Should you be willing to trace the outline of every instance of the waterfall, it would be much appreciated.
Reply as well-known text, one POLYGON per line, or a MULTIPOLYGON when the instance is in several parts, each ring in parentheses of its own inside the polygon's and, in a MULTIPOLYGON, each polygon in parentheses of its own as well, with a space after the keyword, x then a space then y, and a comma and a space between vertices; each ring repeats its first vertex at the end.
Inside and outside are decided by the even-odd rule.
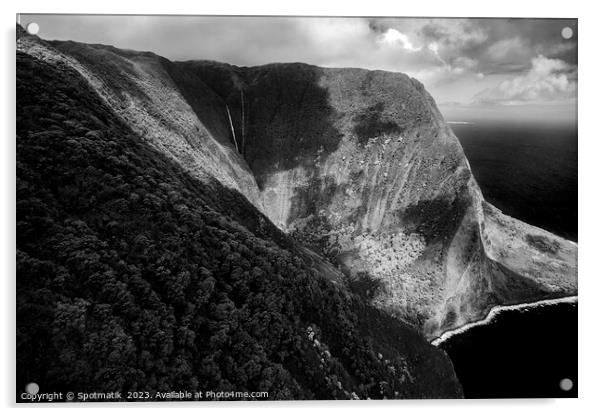
POLYGON ((239 152, 240 153, 237 142, 233 125, 232 121, 231 116, 228 105, 226 103, 226 107, 229 120, 232 134, 234 142, 237 152, 239 152))

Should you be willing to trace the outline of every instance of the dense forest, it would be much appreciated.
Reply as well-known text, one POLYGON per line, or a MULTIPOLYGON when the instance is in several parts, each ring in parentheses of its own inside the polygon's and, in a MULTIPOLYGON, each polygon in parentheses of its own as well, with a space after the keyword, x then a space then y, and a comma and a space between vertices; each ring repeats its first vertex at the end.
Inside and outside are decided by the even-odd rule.
POLYGON ((369 306, 346 287, 307 263, 302 248, 270 223, 241 195, 215 181, 199 181, 147 144, 106 106, 81 76, 61 63, 50 64, 17 52, 17 389, 32 381, 39 384, 42 391, 148 391, 152 393, 183 389, 198 391, 268 391, 270 399, 316 399, 458 397, 462 394, 449 359, 413 330, 369 306))

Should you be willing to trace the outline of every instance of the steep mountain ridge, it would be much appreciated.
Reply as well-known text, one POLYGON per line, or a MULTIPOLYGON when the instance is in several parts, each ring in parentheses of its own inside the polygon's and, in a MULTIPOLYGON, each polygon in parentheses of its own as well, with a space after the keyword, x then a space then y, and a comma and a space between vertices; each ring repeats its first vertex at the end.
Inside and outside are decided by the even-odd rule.
POLYGON ((576 293, 576 246, 547 232, 507 217, 485 202, 458 141, 438 110, 434 101, 419 82, 403 74, 348 68, 321 68, 304 64, 274 64, 247 68, 207 61, 191 61, 176 64, 194 73, 224 99, 242 124, 234 127, 236 132, 246 131, 244 155, 257 180, 265 213, 274 223, 328 258, 343 269, 354 287, 365 289, 374 304, 421 329, 429 337, 438 336, 444 331, 482 318, 493 305, 527 301, 576 293))
POLYGON ((241 192, 276 225, 344 271, 348 284, 373 304, 419 329, 429 338, 485 316, 491 306, 576 294, 576 245, 551 234, 508 217, 484 202, 459 143, 439 112, 433 100, 420 83, 403 74, 347 68, 343 69, 321 68, 304 64, 273 64, 248 68, 208 61, 170 62, 153 54, 119 50, 111 47, 63 42, 44 43, 27 36, 20 48, 47 61, 60 59, 81 73, 116 112, 148 141, 198 178, 215 178, 223 184, 241 192))
POLYGON ((129 392, 140 392, 139 400, 164 400, 161 395, 176 391, 207 392, 268 393, 267 399, 454 398, 463 396, 451 363, 444 353, 426 342, 418 332, 369 305, 332 280, 328 272, 312 266, 303 248, 277 228, 240 193, 209 177, 198 178, 133 128, 69 61, 62 59, 51 61, 17 51, 17 162, 16 174, 17 280, 17 386, 36 380, 42 392, 120 392, 124 400, 129 392))
POLYGON ((225 122, 225 106, 217 96, 199 80, 194 83, 200 99, 204 104, 203 118, 199 119, 176 85, 173 79, 184 82, 186 76, 178 74, 169 61, 149 52, 142 53, 124 50, 104 45, 90 45, 74 42, 47 42, 20 31, 17 42, 19 49, 49 62, 63 62, 77 71, 88 81, 111 108, 138 133, 161 152, 168 155, 199 179, 213 178, 245 195, 255 205, 260 206, 256 183, 245 162, 232 147, 226 131, 219 127, 225 122))

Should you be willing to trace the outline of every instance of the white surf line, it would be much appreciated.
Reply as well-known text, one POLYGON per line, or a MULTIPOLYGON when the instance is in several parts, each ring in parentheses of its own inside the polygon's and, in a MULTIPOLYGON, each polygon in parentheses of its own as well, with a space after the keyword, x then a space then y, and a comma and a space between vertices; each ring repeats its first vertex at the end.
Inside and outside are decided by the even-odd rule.
POLYGON ((458 328, 444 332, 441 336, 431 341, 432 345, 437 346, 451 338, 451 337, 465 332, 475 327, 488 324, 498 315, 503 311, 527 309, 564 303, 576 303, 578 299, 578 296, 570 296, 566 297, 553 299, 547 299, 535 302, 510 305, 499 305, 492 307, 487 315, 484 319, 466 324, 458 328))

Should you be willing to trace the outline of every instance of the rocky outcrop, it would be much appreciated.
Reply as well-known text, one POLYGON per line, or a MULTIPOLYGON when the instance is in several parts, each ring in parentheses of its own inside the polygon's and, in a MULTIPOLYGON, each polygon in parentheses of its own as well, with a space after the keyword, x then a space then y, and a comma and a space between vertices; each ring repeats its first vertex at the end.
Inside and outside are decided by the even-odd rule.
POLYGON ((173 62, 149 53, 118 50, 112 47, 64 42, 45 43, 27 35, 18 42, 21 49, 42 59, 63 62, 84 76, 104 100, 148 142, 199 178, 215 178, 226 186, 239 191, 281 229, 306 245, 310 256, 322 255, 343 272, 350 286, 377 307, 423 331, 428 338, 484 317, 492 306, 576 294, 576 244, 506 216, 484 201, 459 143, 421 83, 403 74, 357 69, 330 69, 301 64, 276 64, 247 68, 207 61, 173 62))

